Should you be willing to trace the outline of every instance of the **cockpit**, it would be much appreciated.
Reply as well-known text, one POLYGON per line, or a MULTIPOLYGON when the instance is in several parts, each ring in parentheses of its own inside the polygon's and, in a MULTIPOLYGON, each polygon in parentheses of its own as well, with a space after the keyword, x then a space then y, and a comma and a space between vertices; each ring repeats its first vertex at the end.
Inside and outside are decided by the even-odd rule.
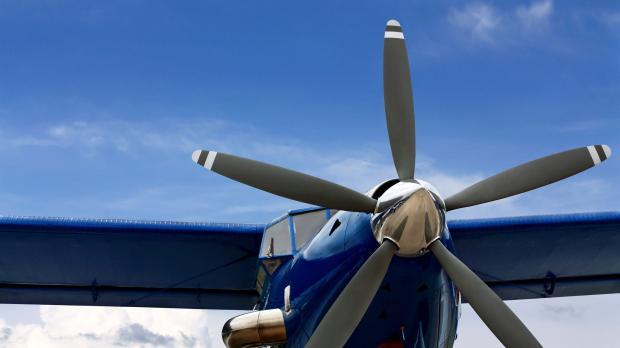
POLYGON ((266 225, 263 235, 259 256, 260 265, 257 282, 257 289, 262 292, 267 276, 272 274, 282 263, 291 258, 301 250, 321 229, 327 222, 338 210, 316 207, 294 210, 290 210, 289 212, 266 225))

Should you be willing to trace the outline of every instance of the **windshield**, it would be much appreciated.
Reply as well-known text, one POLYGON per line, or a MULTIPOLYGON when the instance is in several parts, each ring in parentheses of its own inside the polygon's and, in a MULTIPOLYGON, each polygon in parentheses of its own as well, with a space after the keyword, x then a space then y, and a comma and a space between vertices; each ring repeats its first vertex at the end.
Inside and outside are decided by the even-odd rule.
POLYGON ((266 227, 264 233, 259 258, 270 258, 282 256, 293 255, 307 244, 325 224, 336 211, 323 208, 309 208, 306 209, 290 211, 285 215, 275 220, 266 227))

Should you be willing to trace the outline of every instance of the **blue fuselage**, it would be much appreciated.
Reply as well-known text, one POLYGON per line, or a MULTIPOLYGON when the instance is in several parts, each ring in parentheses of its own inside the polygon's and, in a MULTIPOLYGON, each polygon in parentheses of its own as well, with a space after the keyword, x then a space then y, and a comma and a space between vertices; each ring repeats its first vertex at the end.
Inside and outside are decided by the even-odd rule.
MULTIPOLYGON (((270 278, 270 286, 264 296, 263 309, 284 308, 284 294, 286 286, 290 286, 290 299, 291 309, 285 317, 289 347, 303 347, 332 303, 357 271, 379 245, 372 232, 370 214, 346 212, 338 212, 328 222, 308 244, 278 268, 270 278)), ((416 257, 394 257, 381 286, 362 320, 346 345, 352 347, 378 347, 385 343, 400 344, 406 347, 450 347, 455 339, 459 304, 457 291, 431 253, 416 257)), ((454 253, 454 247, 445 221, 440 240, 454 253)))

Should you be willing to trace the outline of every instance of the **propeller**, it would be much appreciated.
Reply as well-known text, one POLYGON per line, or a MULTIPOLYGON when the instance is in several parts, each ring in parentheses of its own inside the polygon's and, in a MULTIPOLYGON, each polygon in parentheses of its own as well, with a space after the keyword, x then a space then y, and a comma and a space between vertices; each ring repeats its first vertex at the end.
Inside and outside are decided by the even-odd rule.
POLYGON ((392 155, 399 179, 402 181, 413 180, 415 167, 415 122, 413 99, 409 65, 403 32, 400 23, 394 19, 387 22, 384 38, 384 59, 383 63, 384 93, 384 100, 386 119, 392 155))
POLYGON ((606 145, 592 145, 558 153, 529 162, 507 170, 472 185, 446 199, 445 203, 447 211, 493 201, 522 193, 556 182, 576 174, 601 163, 611 156, 611 149, 606 145))
MULTIPOLYGON (((413 195, 403 198, 398 195, 377 200, 350 189, 319 178, 284 168, 228 154, 197 149, 192 156, 194 161, 205 168, 242 183, 286 198, 338 210, 376 213, 389 209, 381 218, 391 218, 390 227, 397 226, 389 236, 384 236, 381 244, 359 269, 329 308, 307 343, 307 347, 344 346, 364 316, 384 278, 394 255, 399 249, 399 242, 405 250, 403 232, 415 236, 409 240, 423 241, 422 247, 430 251, 479 316, 502 343, 509 347, 540 347, 540 344, 527 328, 502 300, 470 269, 446 248, 431 228, 428 212, 424 213, 420 209, 436 209, 434 204, 415 206, 401 203, 403 199, 412 199, 413 195), (417 223, 407 225, 408 217, 413 222, 420 222, 424 215, 424 227, 417 223), (394 214, 399 208, 401 213, 394 214)), ((489 202, 523 193, 564 179, 601 163, 611 157, 611 149, 606 145, 593 145, 554 154, 520 165, 474 184, 444 200, 446 211, 489 202)), ((401 182, 415 182, 415 118, 409 65, 402 28, 396 20, 387 22, 384 39, 384 99, 387 127, 394 166, 401 182)), ((402 183, 398 185, 415 185, 402 183)))

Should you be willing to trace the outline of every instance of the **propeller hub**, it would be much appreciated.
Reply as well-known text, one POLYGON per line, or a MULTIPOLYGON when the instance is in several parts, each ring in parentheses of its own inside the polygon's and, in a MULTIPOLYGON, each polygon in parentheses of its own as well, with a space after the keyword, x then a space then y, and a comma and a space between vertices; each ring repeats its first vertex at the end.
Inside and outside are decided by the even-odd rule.
POLYGON ((407 257, 421 256, 427 252, 429 244, 438 239, 442 230, 444 205, 436 191, 430 184, 420 181, 413 182, 400 182, 389 189, 379 198, 378 206, 390 206, 373 217, 373 233, 380 244, 384 239, 388 239, 395 243, 398 247, 397 255, 407 257), (400 226, 404 222, 404 228, 400 226))

